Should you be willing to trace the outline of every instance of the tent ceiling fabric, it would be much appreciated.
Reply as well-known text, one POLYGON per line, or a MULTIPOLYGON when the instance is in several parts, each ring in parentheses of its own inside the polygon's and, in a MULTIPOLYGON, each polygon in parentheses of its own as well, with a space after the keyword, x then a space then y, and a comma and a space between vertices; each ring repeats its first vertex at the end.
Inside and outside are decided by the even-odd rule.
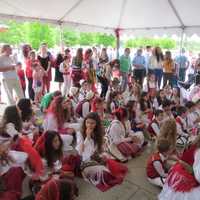
POLYGON ((12 18, 22 20, 38 20, 58 24, 62 23, 62 24, 74 27, 83 31, 97 31, 114 34, 114 29, 118 28, 122 29, 122 33, 137 35, 158 35, 169 34, 167 35, 177 34, 177 35, 182 33, 182 28, 184 28, 184 32, 189 35, 195 34, 200 34, 200 16, 198 13, 200 6, 200 0, 59 0, 55 1, 43 0, 0 0, 0 19, 7 19, 12 18))

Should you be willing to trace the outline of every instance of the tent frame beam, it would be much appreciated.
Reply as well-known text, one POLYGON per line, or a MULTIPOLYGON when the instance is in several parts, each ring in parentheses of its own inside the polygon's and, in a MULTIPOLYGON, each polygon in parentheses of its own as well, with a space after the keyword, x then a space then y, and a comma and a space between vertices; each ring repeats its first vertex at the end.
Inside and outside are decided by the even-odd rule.
POLYGON ((122 3, 122 4, 119 17, 118 23, 118 27, 116 28, 120 28, 121 23, 123 15, 124 15, 126 3, 127 3, 127 0, 123 0, 122 3))
MULTIPOLYGON (((9 19, 17 20, 22 21, 30 20, 31 21, 37 21, 44 22, 57 25, 63 24, 64 25, 73 25, 74 27, 79 26, 87 26, 92 28, 96 28, 113 31, 114 30, 117 28, 113 27, 106 27, 98 26, 87 24, 83 24, 81 23, 60 21, 53 19, 38 18, 34 17, 28 17, 24 16, 12 15, 4 14, 0 13, 0 19, 8 20, 9 19)), ((139 28, 141 27, 131 28, 127 28, 121 30, 125 31, 129 31, 146 30, 153 30, 158 29, 156 30, 165 29, 183 29, 185 30, 189 28, 200 28, 200 25, 194 25, 190 26, 183 26, 185 27, 179 26, 172 26, 154 27, 147 27, 139 28)))
POLYGON ((170 6, 178 20, 181 25, 181 26, 184 30, 185 26, 183 22, 182 18, 181 18, 179 13, 174 5, 175 4, 171 1, 173 0, 168 0, 168 2, 170 6))
POLYGON ((83 0, 80 0, 77 2, 65 13, 58 21, 62 22, 64 18, 68 15, 75 9, 79 6, 82 1, 83 3, 83 0))

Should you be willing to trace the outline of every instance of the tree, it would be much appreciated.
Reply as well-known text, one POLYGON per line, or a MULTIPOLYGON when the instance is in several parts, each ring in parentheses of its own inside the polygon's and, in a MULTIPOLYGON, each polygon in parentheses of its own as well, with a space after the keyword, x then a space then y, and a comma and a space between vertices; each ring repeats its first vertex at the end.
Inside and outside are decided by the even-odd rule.
POLYGON ((56 29, 48 24, 43 24, 38 22, 34 22, 30 23, 31 22, 26 22, 25 24, 24 22, 24 27, 26 35, 25 38, 26 38, 26 42, 31 44, 34 49, 38 49, 40 45, 42 42, 46 42, 47 43, 49 47, 54 47, 56 43, 57 37, 58 39, 57 35, 58 33, 56 29))
POLYGON ((134 39, 131 39, 127 40, 127 42, 125 44, 126 47, 134 48, 148 46, 146 45, 155 46, 160 46, 161 48, 168 49, 172 49, 176 47, 176 41, 172 40, 174 39, 166 38, 157 38, 159 39, 153 38, 138 38, 134 39))
POLYGON ((80 33, 79 44, 85 46, 94 45, 95 43, 95 38, 93 33, 80 32, 82 33, 80 33))
POLYGON ((2 43, 6 43, 10 44, 17 45, 23 42, 25 42, 25 38, 24 37, 26 33, 24 32, 23 25, 22 23, 18 23, 14 21, 9 21, 4 23, 9 26, 8 30, 5 32, 0 32, 0 42, 2 43))
POLYGON ((76 31, 75 31, 72 29, 68 28, 64 28, 63 33, 63 39, 66 45, 70 46, 74 46, 78 44, 79 44, 80 34, 76 31))
POLYGON ((95 42, 96 44, 106 46, 104 47, 110 46, 115 47, 116 41, 115 37, 112 35, 103 34, 99 33, 96 33, 95 36, 95 42))

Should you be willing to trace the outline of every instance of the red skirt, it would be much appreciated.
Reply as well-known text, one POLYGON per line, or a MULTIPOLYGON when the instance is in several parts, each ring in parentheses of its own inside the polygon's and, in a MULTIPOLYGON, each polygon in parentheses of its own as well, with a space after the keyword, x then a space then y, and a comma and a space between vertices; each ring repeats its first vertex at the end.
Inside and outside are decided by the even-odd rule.
MULTIPOLYGON (((103 171, 103 181, 96 185, 97 188, 103 192, 107 191, 108 190, 114 186, 122 183, 128 171, 128 168, 120 163, 114 160, 110 159, 109 158, 106 162, 106 166, 109 170, 111 172, 103 171)), ((98 178, 97 176, 96 178, 98 178)))
POLYGON ((196 180, 194 176, 187 171, 180 163, 178 163, 174 165, 170 171, 167 178, 167 182, 169 186, 169 187, 173 188, 174 191, 179 192, 188 192, 192 190, 194 188, 199 186, 199 184, 196 180))
POLYGON ((12 167, 7 173, 2 176, 4 184, 5 184, 6 191, 0 193, 0 200, 16 200, 20 199, 22 187, 22 183, 25 176, 24 172, 23 171, 20 167, 12 167))
POLYGON ((117 145, 118 150, 126 157, 132 156, 133 157, 135 156, 138 151, 139 153, 140 147, 139 149, 138 145, 135 144, 130 142, 121 142, 121 143, 117 145))

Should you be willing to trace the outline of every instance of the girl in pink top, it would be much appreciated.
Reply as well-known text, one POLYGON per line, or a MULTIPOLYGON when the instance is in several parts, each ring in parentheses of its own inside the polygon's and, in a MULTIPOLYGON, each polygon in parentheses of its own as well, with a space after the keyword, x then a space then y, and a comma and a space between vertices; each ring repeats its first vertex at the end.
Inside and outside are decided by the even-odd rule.
POLYGON ((42 96, 43 80, 44 74, 44 69, 37 63, 36 62, 33 66, 33 88, 35 95, 35 96, 34 100, 37 105, 40 101, 42 96))

